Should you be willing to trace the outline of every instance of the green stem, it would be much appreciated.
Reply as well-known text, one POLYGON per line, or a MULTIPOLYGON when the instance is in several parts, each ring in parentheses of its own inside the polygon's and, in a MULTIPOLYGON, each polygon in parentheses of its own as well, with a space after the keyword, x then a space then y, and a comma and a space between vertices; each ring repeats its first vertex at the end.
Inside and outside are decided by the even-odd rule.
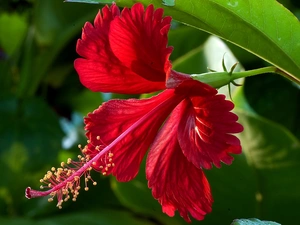
POLYGON ((231 75, 231 81, 237 79, 247 77, 253 76, 261 74, 270 73, 277 73, 277 68, 273 66, 268 66, 270 67, 265 67, 257 69, 250 70, 241 72, 233 72, 231 75))
POLYGON ((275 73, 283 76, 299 85, 300 85, 300 80, 282 71, 274 66, 268 66, 270 67, 265 67, 257 69, 239 72, 231 72, 233 71, 227 72, 226 71, 220 72, 211 72, 200 74, 193 74, 190 76, 194 79, 210 85, 211 86, 217 88, 219 88, 226 85, 231 82, 232 82, 237 79, 242 78, 268 73, 275 73))

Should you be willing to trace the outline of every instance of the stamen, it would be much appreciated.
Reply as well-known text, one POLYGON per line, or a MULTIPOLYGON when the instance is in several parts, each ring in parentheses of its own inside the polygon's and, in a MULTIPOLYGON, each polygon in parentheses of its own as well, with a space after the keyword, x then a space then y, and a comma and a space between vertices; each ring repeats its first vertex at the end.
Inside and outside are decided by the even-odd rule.
MULTIPOLYGON (((29 187, 25 189, 25 196, 30 199, 31 198, 40 197, 50 195, 50 199, 54 199, 55 195, 58 201, 57 206, 60 209, 64 200, 68 200, 72 194, 72 200, 75 202, 79 194, 80 184, 80 179, 74 177, 81 177, 83 174, 86 179, 90 174, 90 167, 100 172, 104 175, 109 175, 114 169, 115 164, 113 160, 115 153, 112 153, 112 149, 134 131, 151 118, 155 116, 158 110, 161 109, 175 106, 187 96, 183 95, 174 95, 173 92, 166 92, 166 97, 163 101, 140 118, 111 142, 107 145, 100 139, 102 138, 93 135, 93 141, 88 140, 87 145, 83 148, 79 145, 78 145, 83 155, 78 162, 68 159, 67 164, 63 163, 61 164, 61 168, 54 171, 48 171, 41 181, 42 181, 44 188, 49 188, 49 190, 41 191, 33 190, 29 187), (109 168, 108 164, 112 164, 109 168), (107 167, 109 171, 105 171, 107 167)), ((95 184, 93 180, 90 180, 95 184)))
MULTIPOLYGON (((101 152, 104 145, 100 145, 94 146, 88 141, 93 148, 91 150, 87 145, 82 149, 82 145, 78 145, 83 155, 78 155, 77 157, 79 161, 74 161, 70 158, 68 158, 66 163, 62 161, 59 168, 52 167, 44 176, 40 181, 43 184, 39 186, 41 190, 49 189, 45 191, 40 191, 32 190, 29 186, 25 191, 25 195, 28 199, 38 197, 49 195, 52 197, 48 198, 49 203, 53 201, 56 195, 57 201, 57 207, 61 209, 62 207, 62 203, 71 199, 75 202, 79 194, 80 186, 80 178, 84 175, 84 190, 87 191, 89 190, 88 183, 91 181, 94 186, 97 185, 97 182, 93 180, 90 174, 93 168, 99 171, 99 168, 104 176, 111 172, 110 168, 114 165, 112 162, 113 153, 105 151, 101 152)), ((97 141, 101 140, 99 136, 96 137, 97 141)))

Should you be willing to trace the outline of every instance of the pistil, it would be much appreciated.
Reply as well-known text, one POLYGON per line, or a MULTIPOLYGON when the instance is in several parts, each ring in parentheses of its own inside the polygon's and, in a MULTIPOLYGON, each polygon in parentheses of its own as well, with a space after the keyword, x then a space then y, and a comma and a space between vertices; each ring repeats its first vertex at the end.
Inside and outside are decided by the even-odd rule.
MULTIPOLYGON (((112 150, 114 146, 125 138, 129 134, 139 127, 140 125, 154 117, 159 109, 164 108, 171 110, 185 97, 181 95, 175 95, 173 90, 167 90, 165 94, 166 99, 158 104, 151 110, 139 119, 107 146, 102 144, 97 146, 87 145, 82 149, 81 145, 78 146, 83 154, 78 156, 79 161, 74 161, 69 158, 66 163, 62 162, 61 164, 61 168, 57 168, 52 167, 50 171, 47 172, 43 179, 40 180, 43 185, 41 185, 41 189, 49 188, 49 190, 41 191, 31 189, 31 187, 27 187, 25 191, 25 195, 28 199, 50 195, 49 202, 52 202, 56 195, 58 201, 57 206, 58 208, 62 208, 62 203, 70 199, 72 194, 72 200, 75 202, 79 194, 80 186, 80 178, 84 175, 85 188, 86 192, 89 189, 87 185, 88 181, 92 181, 93 185, 97 185, 96 181, 93 181, 90 175, 90 171, 94 169, 102 172, 102 175, 107 175, 110 169, 111 169, 116 165, 113 161, 113 154, 112 150), (94 165, 100 165, 96 169, 94 165)), ((100 135, 95 138, 101 140, 100 135)), ((88 140, 88 144, 90 144, 91 140, 88 140)))

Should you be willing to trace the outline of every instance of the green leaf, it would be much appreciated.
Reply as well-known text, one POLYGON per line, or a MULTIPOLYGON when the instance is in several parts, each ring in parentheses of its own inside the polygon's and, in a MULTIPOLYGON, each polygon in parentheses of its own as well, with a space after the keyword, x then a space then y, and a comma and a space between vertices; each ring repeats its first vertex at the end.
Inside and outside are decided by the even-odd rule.
POLYGON ((279 76, 273 74, 267 74, 267 75, 251 77, 246 79, 244 90, 245 90, 245 95, 249 104, 253 109, 256 113, 266 118, 282 125, 292 132, 296 137, 300 138, 300 126, 299 128, 300 120, 300 110, 299 103, 300 89, 298 88, 290 82, 279 76), (278 108, 279 106, 281 110, 273 110, 278 108))
POLYGON ((249 165, 253 170, 255 175, 255 183, 251 184, 256 186, 256 213, 255 217, 263 218, 267 220, 277 221, 283 224, 294 224, 294 216, 297 212, 300 196, 300 182, 299 178, 300 168, 300 141, 284 127, 258 115, 251 111, 243 99, 238 96, 243 95, 242 87, 237 94, 238 98, 235 97, 236 108, 235 112, 238 114, 240 123, 244 126, 244 131, 239 136, 242 143, 244 153, 246 154, 249 165))
POLYGON ((46 219, 39 221, 43 224, 48 224, 65 225, 69 224, 76 225, 93 225, 97 224, 106 225, 122 225, 126 224, 135 225, 154 225, 152 222, 144 218, 140 218, 128 212, 119 210, 107 210, 109 209, 104 210, 102 209, 98 211, 94 210, 90 212, 71 213, 69 214, 46 219))
POLYGON ((28 168, 34 170, 41 167, 46 162, 55 160, 59 149, 61 148, 61 139, 63 135, 56 115, 42 100, 33 98, 20 101, 13 97, 9 97, 0 99, 1 104, 0 111, 1 125, 0 134, 2 138, 0 152, 5 155, 7 165, 9 165, 12 170, 19 171, 24 162, 28 168), (31 160, 34 160, 34 165, 31 160))
POLYGON ((258 219, 254 218, 250 219, 238 219, 234 220, 232 224, 230 225, 281 225, 275 222, 266 221, 262 221, 258 219))
POLYGON ((184 220, 177 215, 173 218, 168 217, 166 214, 162 213, 162 209, 160 204, 153 197, 150 190, 147 185, 147 181, 145 177, 145 159, 141 166, 140 172, 135 179, 129 182, 118 182, 113 176, 111 179, 112 189, 120 201, 124 206, 137 213, 152 217, 158 220, 164 224, 172 224, 176 225, 185 224, 184 220))
MULTIPOLYGON (((209 36, 209 34, 200 30, 192 28, 187 26, 181 25, 182 26, 178 26, 174 29, 170 29, 168 36, 169 41, 168 44, 169 46, 173 46, 174 48, 170 57, 172 61, 174 61, 203 44, 209 36), (189 37, 189 41, 187 43, 186 38, 189 37)), ((175 62, 173 62, 173 66, 175 66, 175 62)))
POLYGON ((0 224, 3 225, 40 225, 42 224, 38 224, 33 221, 28 219, 18 218, 1 218, 0 216, 0 224))
POLYGON ((84 116, 93 111, 102 104, 103 100, 103 94, 101 93, 95 92, 91 92, 91 91, 87 89, 85 90, 84 90, 77 95, 72 98, 71 101, 72 105, 74 110, 79 112, 84 116))
POLYGON ((19 96, 32 96, 35 92, 48 71, 51 69, 51 65, 65 46, 78 34, 78 39, 80 36, 80 30, 83 26, 85 22, 94 18, 97 12, 97 8, 90 5, 69 4, 65 4, 60 0, 45 0, 39 1, 35 5, 34 13, 35 27, 34 32, 29 32, 26 45, 24 61, 21 70, 22 75, 21 76, 20 87, 18 88, 19 96), (37 40, 38 48, 33 44, 33 40, 37 40))
POLYGON ((0 35, 0 47, 4 49, 5 53, 10 56, 11 55, 18 49, 19 49, 25 37, 28 25, 26 21, 26 17, 24 15, 20 15, 15 13, 13 14, 4 13, 0 14, 0 35))
MULTIPOLYGON (((268 1, 254 0, 250 1, 230 0, 202 0, 200 4, 198 0, 190 1, 183 1, 177 0, 175 6, 166 9, 166 13, 171 15, 177 20, 191 25, 221 37, 251 52, 282 69, 293 77, 300 79, 300 58, 298 53, 300 50, 300 46, 298 42, 300 38, 300 26, 296 17, 276 1, 268 1)), ((149 1, 143 1, 145 4, 149 1)))
POLYGON ((203 51, 203 45, 201 45, 196 48, 193 49, 187 53, 176 59, 173 63, 173 69, 182 72, 189 74, 198 74, 202 73, 207 72, 207 66, 205 58, 203 51))
POLYGON ((50 167, 50 163, 56 162, 57 154, 61 147, 61 142, 63 135, 56 115, 41 99, 34 99, 18 100, 14 97, 7 96, 0 98, 0 139, 0 171, 6 171, 1 174, 0 185, 0 197, 6 206, 4 210, 0 213, 13 215, 18 214, 21 209, 20 204, 24 204, 24 187, 38 183, 44 172, 45 166, 50 167))
POLYGON ((89 212, 84 211, 72 213, 61 215, 52 216, 48 218, 43 217, 43 219, 38 219, 32 220, 34 219, 10 218, 0 218, 0 224, 3 225, 49 225, 53 224, 58 225, 70 225, 68 224, 77 225, 94 225, 98 224, 105 225, 122 225, 126 224, 135 225, 154 225, 154 223, 146 219, 147 218, 138 217, 133 214, 126 211, 117 210, 102 209, 98 211, 94 210, 89 212))

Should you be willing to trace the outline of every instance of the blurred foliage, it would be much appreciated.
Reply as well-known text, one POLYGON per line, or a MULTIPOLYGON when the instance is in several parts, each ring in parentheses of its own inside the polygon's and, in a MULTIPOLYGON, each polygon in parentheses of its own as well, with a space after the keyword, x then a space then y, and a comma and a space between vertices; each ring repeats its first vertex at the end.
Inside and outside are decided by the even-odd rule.
MULTIPOLYGON (((177 215, 172 219, 161 212, 161 207, 153 197, 147 186, 143 165, 137 178, 130 183, 117 183, 114 177, 102 178, 96 172, 93 176, 99 185, 90 188, 90 192, 82 192, 75 203, 67 202, 61 211, 45 199, 35 199, 28 201, 24 196, 24 189, 28 186, 38 187, 40 179, 48 169, 69 157, 75 158, 78 153, 77 144, 85 142, 82 117, 97 108, 102 102, 112 98, 128 98, 129 96, 89 92, 81 85, 73 67, 73 61, 77 56, 75 51, 76 41, 81 36, 81 29, 86 21, 92 21, 101 5, 65 3, 61 0, 5 0, 0 2, 0 81, 1 85, 0 100, 0 165, 1 172, 0 189, 0 224, 65 224, 137 224, 185 224, 184 220, 177 215)), ((288 80, 277 75, 268 74, 246 79, 243 87, 234 89, 233 97, 240 120, 246 130, 239 136, 242 142, 244 153, 236 157, 234 162, 230 167, 225 165, 220 169, 213 169, 205 172, 211 184, 214 198, 213 212, 202 222, 193 221, 194 224, 230 224, 234 219, 255 217, 263 220, 274 221, 284 224, 294 224, 300 201, 300 118, 300 88, 288 80)), ((221 58, 226 51, 225 60, 229 68, 234 62, 239 61, 240 66, 237 70, 257 68, 268 65, 264 60, 230 43, 224 42, 202 31, 175 22, 169 34, 169 44, 175 47, 171 59, 176 70, 188 73, 200 73, 207 72, 207 67, 218 71, 221 65, 221 58)), ((300 15, 300 3, 296 0, 284 0, 280 1, 296 15, 300 15)), ((279 61, 287 60, 281 55, 277 55, 279 61)), ((246 224, 242 219, 232 224, 246 224)), ((175 1, 165 1, 166 6, 175 1)), ((227 94, 226 88, 219 91, 227 94)), ((256 220, 257 224, 267 224, 256 220)))

